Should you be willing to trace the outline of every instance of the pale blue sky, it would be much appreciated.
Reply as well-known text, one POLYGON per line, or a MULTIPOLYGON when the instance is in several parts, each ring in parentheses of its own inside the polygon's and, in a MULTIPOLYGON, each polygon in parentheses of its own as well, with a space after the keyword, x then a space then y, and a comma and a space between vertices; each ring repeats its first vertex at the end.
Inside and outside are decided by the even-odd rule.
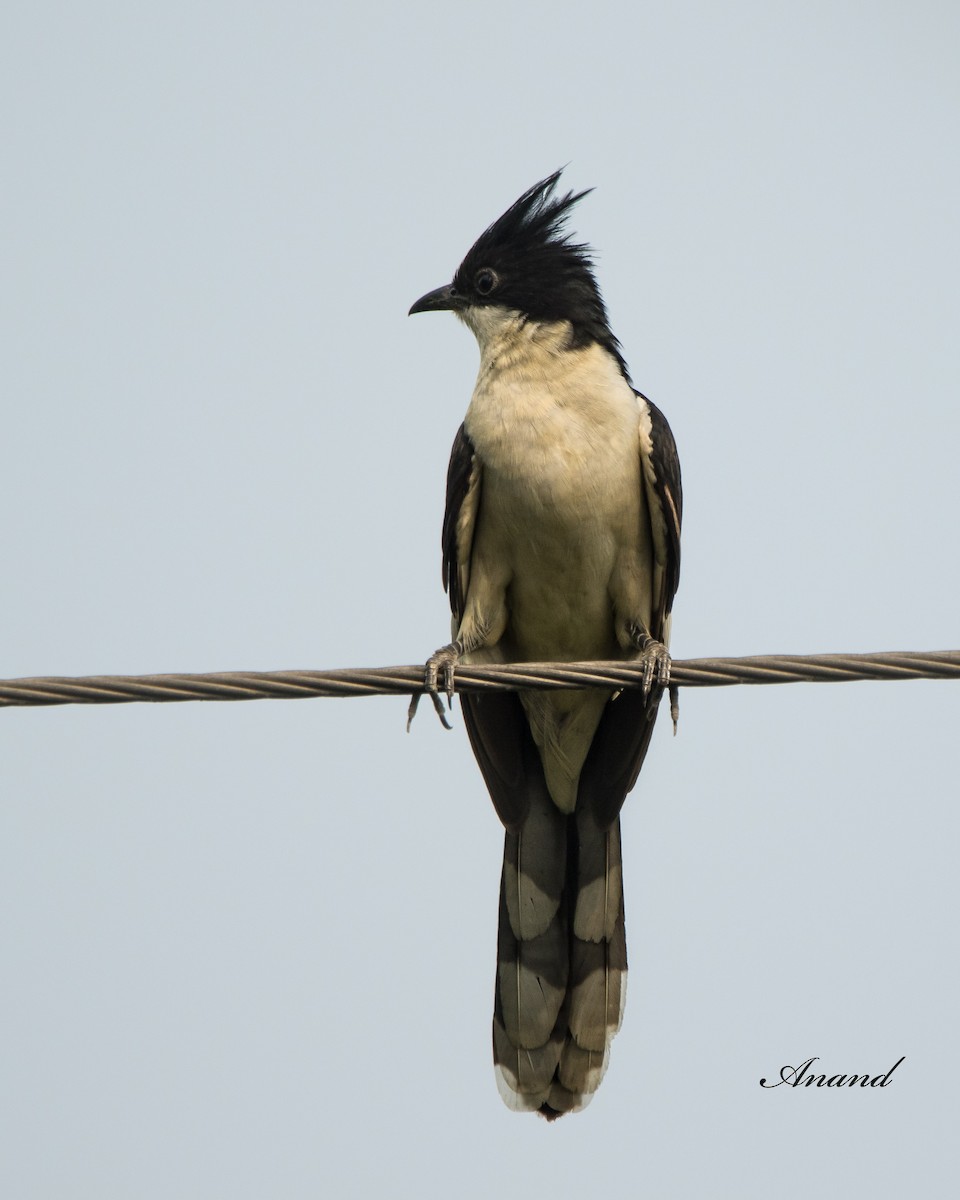
MULTIPOLYGON (((683 458, 686 519, 675 655, 960 648, 958 280, 960 276, 960 11, 950 3, 427 4, 337 7, 289 3, 7 4, 0 17, 4 184, 0 194, 0 385, 2 397, 0 676, 376 665, 420 661, 448 636, 438 551, 447 453, 472 389, 477 349, 452 318, 405 317, 413 299, 447 280, 473 238, 525 188, 563 162, 570 187, 597 189, 578 209, 574 231, 597 248, 599 277, 636 383, 668 413, 683 458)), ((676 740, 664 721, 623 820, 630 992, 608 1076, 590 1109, 553 1127, 506 1111, 496 1093, 489 1049, 501 834, 458 718, 448 735, 424 712, 408 738, 402 699, 0 712, 0 1193, 16 1200, 198 1197, 642 1195, 660 1197, 949 1196, 956 1175, 958 683, 686 691, 676 740), (815 1053, 830 1072, 900 1070, 883 1092, 763 1091, 757 1081, 815 1053)))

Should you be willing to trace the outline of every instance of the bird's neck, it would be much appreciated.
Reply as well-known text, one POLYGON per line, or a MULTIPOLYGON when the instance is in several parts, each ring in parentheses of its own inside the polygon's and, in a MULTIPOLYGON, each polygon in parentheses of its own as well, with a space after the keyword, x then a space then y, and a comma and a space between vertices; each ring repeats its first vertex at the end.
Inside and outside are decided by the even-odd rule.
POLYGON ((636 397, 612 355, 596 341, 576 349, 569 348, 569 324, 565 322, 537 323, 513 314, 513 318, 487 322, 480 332, 474 324, 481 352, 480 370, 466 419, 467 432, 486 467, 511 475, 542 474, 547 469, 540 461, 545 457, 563 463, 592 457, 598 447, 626 442, 638 419, 636 397))

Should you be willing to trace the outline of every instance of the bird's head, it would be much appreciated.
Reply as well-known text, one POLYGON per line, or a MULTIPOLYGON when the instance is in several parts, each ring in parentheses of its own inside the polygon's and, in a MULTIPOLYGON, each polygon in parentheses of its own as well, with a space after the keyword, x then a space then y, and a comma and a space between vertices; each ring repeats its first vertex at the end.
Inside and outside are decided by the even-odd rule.
POLYGON ((570 346, 574 348, 596 341, 607 347, 622 364, 619 347, 608 326, 604 304, 593 273, 589 246, 573 243, 563 229, 571 208, 589 192, 554 195, 562 171, 558 170, 529 189, 479 237, 460 264, 451 283, 427 293, 414 303, 409 314, 433 311, 453 311, 476 330, 497 310, 533 322, 570 322, 570 346))

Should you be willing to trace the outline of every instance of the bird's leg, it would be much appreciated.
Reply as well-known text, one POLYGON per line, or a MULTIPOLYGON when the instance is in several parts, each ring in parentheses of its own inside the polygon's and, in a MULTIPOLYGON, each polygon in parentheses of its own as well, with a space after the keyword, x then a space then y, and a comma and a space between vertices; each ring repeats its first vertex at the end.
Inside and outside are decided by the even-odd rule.
MULTIPOLYGON (((443 689, 447 697, 448 708, 452 708, 456 667, 463 653, 463 644, 459 639, 442 647, 432 654, 425 665, 424 676, 424 691, 430 696, 437 714, 444 727, 448 730, 452 728, 447 719, 439 692, 438 685, 442 675, 443 689)), ((418 706, 421 693, 413 693, 408 710, 407 730, 409 730, 418 706)))
MULTIPOLYGON (((644 626, 638 622, 632 622, 628 628, 631 640, 639 652, 636 660, 642 665, 642 690, 645 696, 649 694, 655 683, 659 687, 668 687, 670 680, 670 657, 665 645, 651 636, 644 626)), ((674 713, 674 701, 671 693, 671 713, 674 713)))

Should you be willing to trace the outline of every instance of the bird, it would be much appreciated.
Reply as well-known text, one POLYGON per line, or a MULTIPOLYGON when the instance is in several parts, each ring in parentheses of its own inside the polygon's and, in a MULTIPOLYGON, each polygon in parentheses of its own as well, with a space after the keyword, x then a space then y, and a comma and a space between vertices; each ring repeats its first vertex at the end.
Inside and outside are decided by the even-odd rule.
POLYGON ((474 333, 481 353, 477 380, 449 460, 442 534, 442 578, 451 606, 452 641, 431 655, 425 666, 424 689, 442 716, 441 687, 451 704, 458 664, 619 659, 641 663, 642 686, 608 691, 597 689, 462 693, 463 718, 476 759, 505 833, 500 895, 492 1050, 498 1087, 507 1107, 552 1119, 585 1108, 601 1082, 623 1014, 627 971, 619 813, 647 753, 661 696, 669 684, 669 640, 673 600, 679 583, 682 494, 679 461, 672 431, 660 410, 634 387, 595 277, 592 247, 575 242, 565 230, 570 212, 590 191, 558 193, 562 167, 524 192, 474 243, 449 283, 420 297, 409 313, 451 311, 474 333))

